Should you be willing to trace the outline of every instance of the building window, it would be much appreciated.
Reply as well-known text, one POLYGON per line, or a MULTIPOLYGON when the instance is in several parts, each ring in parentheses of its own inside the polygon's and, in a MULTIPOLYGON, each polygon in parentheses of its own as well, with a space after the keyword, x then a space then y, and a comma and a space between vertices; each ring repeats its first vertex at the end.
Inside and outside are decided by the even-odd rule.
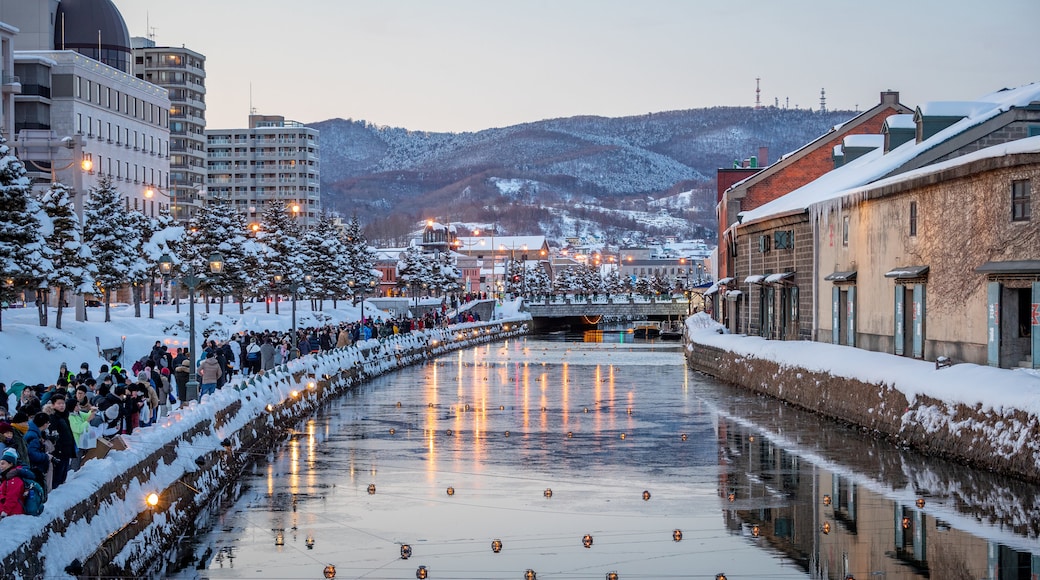
POLYGON ((850 216, 844 216, 842 224, 842 245, 847 247, 849 244, 850 216))
POLYGON ((912 201, 909 206, 909 235, 913 237, 917 235, 917 222, 918 218, 917 203, 918 202, 912 201))
POLYGON ((793 230, 774 231, 774 246, 776 250, 785 249, 793 249, 793 230))
POLYGON ((1012 221, 1029 221, 1031 218, 1031 206, 1030 202, 1031 190, 1029 180, 1020 180, 1012 182, 1012 221))

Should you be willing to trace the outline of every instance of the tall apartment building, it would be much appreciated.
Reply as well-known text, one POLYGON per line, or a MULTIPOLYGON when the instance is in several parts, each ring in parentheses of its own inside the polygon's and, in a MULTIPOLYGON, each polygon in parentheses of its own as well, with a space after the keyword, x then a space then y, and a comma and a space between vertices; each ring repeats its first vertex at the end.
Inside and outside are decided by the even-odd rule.
POLYGON ((166 88, 170 99, 170 167, 168 189, 159 194, 169 200, 172 215, 178 221, 187 222, 201 205, 200 195, 205 186, 206 174, 205 132, 206 124, 205 56, 184 47, 158 47, 151 38, 134 37, 132 41, 134 62, 133 69, 136 77, 166 88))
POLYGON ((2 80, 0 86, 0 133, 5 139, 10 140, 14 130, 14 95, 21 92, 22 88, 19 79, 14 73, 13 48, 13 39, 17 32, 15 28, 0 21, 0 76, 2 80))
POLYGON ((206 129, 207 188, 211 197, 227 200, 250 221, 258 222, 266 204, 283 201, 289 205, 302 225, 306 227, 315 222, 321 211, 320 190, 319 131, 281 116, 250 115, 247 129, 206 129))
POLYGON ((19 79, 22 91, 14 96, 14 127, 11 142, 33 181, 42 187, 54 179, 73 187, 77 205, 82 203, 81 195, 104 175, 111 176, 114 185, 124 196, 127 210, 136 210, 155 216, 168 200, 147 197, 146 191, 169 186, 169 101, 167 89, 134 77, 130 70, 131 44, 124 20, 110 0, 0 0, 0 19, 20 30, 13 38, 14 73, 19 79), (90 161, 88 170, 82 162, 90 161))

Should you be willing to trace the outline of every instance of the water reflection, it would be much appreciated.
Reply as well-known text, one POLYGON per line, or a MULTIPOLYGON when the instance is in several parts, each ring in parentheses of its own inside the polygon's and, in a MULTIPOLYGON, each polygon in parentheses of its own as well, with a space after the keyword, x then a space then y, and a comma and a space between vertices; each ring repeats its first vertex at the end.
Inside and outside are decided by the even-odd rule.
POLYGON ((509 341, 457 353, 378 379, 332 404, 327 411, 300 424, 285 446, 247 477, 244 495, 199 547, 198 554, 210 549, 203 578, 319 578, 326 564, 334 564, 340 578, 411 578, 422 565, 431 578, 519 578, 530 568, 542 578, 601 578, 613 571, 621 578, 712 578, 721 571, 729 578, 963 578, 1026 579, 1039 570, 1037 488, 918 456, 766 399, 731 389, 684 369, 680 345, 631 340, 620 334, 599 333, 586 343, 558 337, 509 341), (401 545, 409 546, 409 560, 402 561, 401 545))

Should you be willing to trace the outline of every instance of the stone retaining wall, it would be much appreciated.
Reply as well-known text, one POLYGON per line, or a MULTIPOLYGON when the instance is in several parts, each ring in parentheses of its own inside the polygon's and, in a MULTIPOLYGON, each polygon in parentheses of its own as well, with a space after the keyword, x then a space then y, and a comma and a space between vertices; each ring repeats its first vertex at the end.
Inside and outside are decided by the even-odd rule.
POLYGON ((179 540, 196 535, 205 523, 211 502, 236 482, 243 468, 285 439, 293 425, 332 399, 373 377, 428 360, 451 351, 526 334, 527 326, 501 321, 462 325, 451 330, 434 330, 343 349, 301 359, 247 382, 224 388, 237 390, 239 396, 227 397, 228 403, 211 414, 189 411, 178 419, 179 430, 154 450, 133 448, 110 453, 123 455, 90 461, 120 472, 99 484, 99 489, 80 498, 52 498, 40 518, 18 518, 20 526, 33 525, 18 548, 0 556, 0 577, 15 579, 60 577, 62 573, 78 577, 162 577, 171 563, 184 558, 176 552, 190 543, 179 540), (76 546, 87 553, 55 553, 66 534, 75 535, 82 526, 112 526, 113 521, 120 522, 100 546, 76 546), (149 509, 142 500, 145 491, 158 493, 159 504, 149 509), (343 368, 336 366, 346 359, 356 361, 343 368), (314 369, 337 367, 320 375, 314 369))
POLYGON ((1040 419, 1035 415, 1012 409, 1001 414, 921 396, 912 402, 901 392, 887 385, 879 385, 783 365, 774 361, 746 356, 689 341, 686 350, 687 361, 692 368, 734 385, 782 400, 807 410, 859 427, 869 433, 887 438, 895 444, 909 446, 931 455, 944 457, 985 469, 1034 482, 1040 482, 1040 419), (940 415, 945 420, 935 421, 940 415))

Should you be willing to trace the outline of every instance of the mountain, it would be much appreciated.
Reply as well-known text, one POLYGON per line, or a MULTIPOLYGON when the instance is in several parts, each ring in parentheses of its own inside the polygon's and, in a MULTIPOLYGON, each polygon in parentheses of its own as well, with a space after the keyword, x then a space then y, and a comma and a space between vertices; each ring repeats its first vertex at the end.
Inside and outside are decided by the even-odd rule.
POLYGON ((767 146, 773 159, 800 147, 856 114, 850 111, 819 112, 776 108, 717 107, 616 118, 587 116, 553 119, 468 133, 436 133, 378 126, 359 120, 332 119, 310 125, 320 130, 322 203, 325 208, 347 215, 357 213, 366 225, 366 233, 373 242, 400 244, 424 218, 492 224, 507 234, 542 233, 553 239, 593 234, 605 240, 664 234, 715 239, 715 174, 718 167, 732 167, 734 158, 744 158, 767 146))

